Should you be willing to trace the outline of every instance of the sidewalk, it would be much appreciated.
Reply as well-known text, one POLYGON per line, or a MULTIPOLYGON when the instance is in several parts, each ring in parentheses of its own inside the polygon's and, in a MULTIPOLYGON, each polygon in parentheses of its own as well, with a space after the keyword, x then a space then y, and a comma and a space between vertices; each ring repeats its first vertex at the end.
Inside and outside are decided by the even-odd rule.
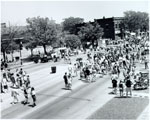
POLYGON ((146 98, 135 97, 129 98, 131 97, 127 98, 122 98, 115 96, 117 97, 115 97, 108 102, 101 108, 88 118, 93 119, 137 119, 138 117, 145 108, 146 107, 147 107, 149 103, 149 99, 148 98, 144 99, 146 98))
POLYGON ((149 117, 150 112, 149 114, 150 107, 149 109, 150 106, 148 105, 145 109, 140 115, 137 120, 149 120, 150 118, 149 119, 150 115, 149 117))

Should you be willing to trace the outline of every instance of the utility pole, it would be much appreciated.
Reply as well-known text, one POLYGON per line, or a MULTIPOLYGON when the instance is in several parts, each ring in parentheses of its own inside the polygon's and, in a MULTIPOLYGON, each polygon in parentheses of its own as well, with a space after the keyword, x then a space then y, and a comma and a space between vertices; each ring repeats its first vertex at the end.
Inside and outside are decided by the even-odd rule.
POLYGON ((20 42, 20 64, 22 65, 23 64, 22 59, 22 48, 23 46, 21 40, 20 42))

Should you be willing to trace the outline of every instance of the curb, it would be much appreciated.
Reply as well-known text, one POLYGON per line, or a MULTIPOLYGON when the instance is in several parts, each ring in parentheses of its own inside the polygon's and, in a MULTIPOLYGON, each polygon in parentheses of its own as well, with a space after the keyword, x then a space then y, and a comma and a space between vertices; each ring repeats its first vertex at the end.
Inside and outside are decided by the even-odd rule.
POLYGON ((23 65, 19 65, 8 67, 8 68, 12 70, 13 69, 15 69, 21 67, 27 66, 33 64, 33 62, 29 62, 31 63, 24 63, 23 65))

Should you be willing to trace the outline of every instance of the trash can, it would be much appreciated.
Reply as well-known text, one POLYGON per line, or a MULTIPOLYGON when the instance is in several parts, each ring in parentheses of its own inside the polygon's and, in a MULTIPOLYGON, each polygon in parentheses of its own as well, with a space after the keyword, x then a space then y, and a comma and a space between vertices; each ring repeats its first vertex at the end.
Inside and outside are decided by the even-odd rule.
POLYGON ((51 71, 52 73, 56 73, 56 66, 52 66, 54 67, 51 67, 51 71))

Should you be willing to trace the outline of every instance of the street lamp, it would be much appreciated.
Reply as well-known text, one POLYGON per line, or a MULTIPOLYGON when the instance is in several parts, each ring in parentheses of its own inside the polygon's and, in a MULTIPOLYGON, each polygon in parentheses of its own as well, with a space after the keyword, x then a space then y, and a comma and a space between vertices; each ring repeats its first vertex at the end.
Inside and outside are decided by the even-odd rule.
POLYGON ((23 64, 22 59, 22 52, 21 51, 23 47, 22 42, 21 40, 19 45, 20 49, 20 64, 22 65, 23 64))

